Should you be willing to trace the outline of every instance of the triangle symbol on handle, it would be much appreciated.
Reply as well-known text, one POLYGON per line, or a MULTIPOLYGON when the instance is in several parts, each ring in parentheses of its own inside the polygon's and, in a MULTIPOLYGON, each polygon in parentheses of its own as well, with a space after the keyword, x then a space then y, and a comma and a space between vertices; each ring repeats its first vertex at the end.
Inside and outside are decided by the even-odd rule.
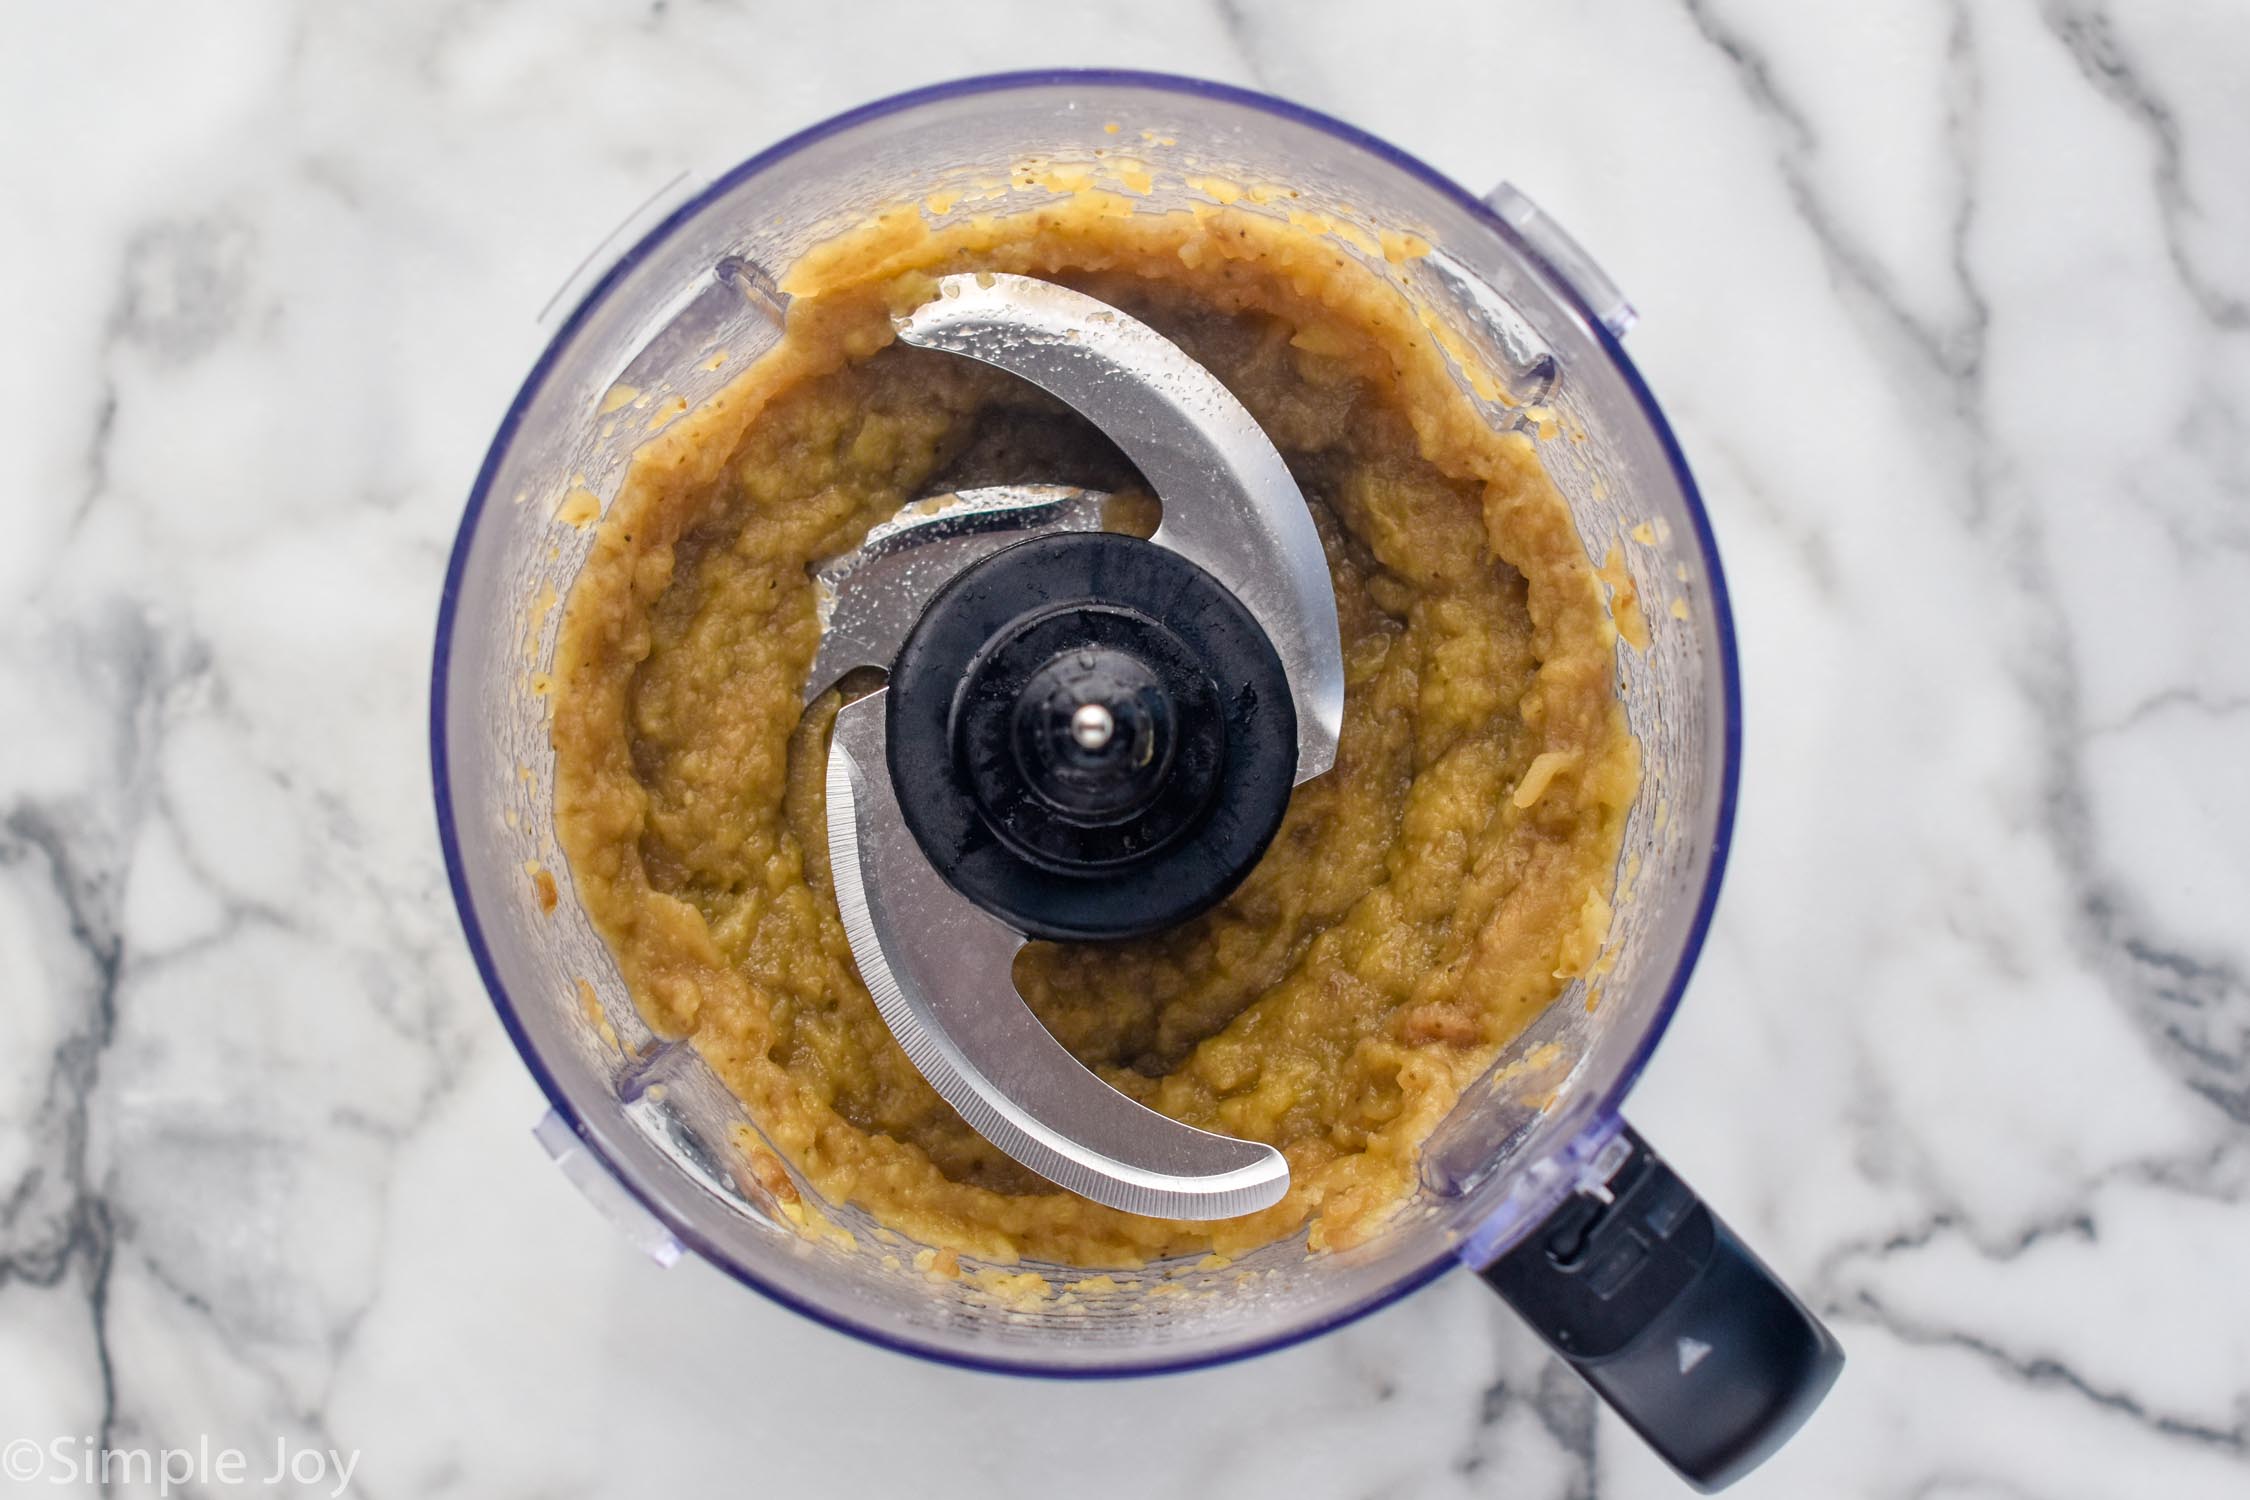
POLYGON ((1689 1373, 1712 1352, 1712 1345, 1689 1337, 1681 1337, 1677 1342, 1679 1371, 1683 1376, 1689 1373))

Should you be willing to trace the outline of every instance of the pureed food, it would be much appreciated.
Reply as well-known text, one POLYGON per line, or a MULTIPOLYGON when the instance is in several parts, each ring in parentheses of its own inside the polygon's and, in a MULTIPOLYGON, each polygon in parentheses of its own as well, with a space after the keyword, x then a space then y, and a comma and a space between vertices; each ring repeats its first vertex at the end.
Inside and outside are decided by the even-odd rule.
POLYGON ((1365 1239, 1412 1189, 1418 1149, 1464 1088, 1599 950, 1638 756, 1612 685, 1615 629, 1581 541, 1529 438, 1489 426, 1400 291, 1313 226, 1238 206, 1155 213, 1091 189, 1037 210, 937 227, 911 208, 830 240, 791 271, 785 336, 726 390, 649 442, 636 457, 568 600, 554 671, 557 828, 581 897, 651 1027, 692 1042, 815 1188, 926 1244, 986 1258, 1119 1266, 1200 1250, 1232 1255, 1309 1225, 1314 1248, 1365 1239), (1165 1222, 1101 1207, 1031 1175, 970 1130, 907 1061, 857 976, 830 888, 822 774, 837 693, 800 708, 819 633, 808 565, 847 549, 907 501, 970 485, 1047 481, 1114 492, 1119 526, 1151 530, 1155 503, 1114 447, 1054 399, 979 363, 898 344, 890 320, 933 296, 936 276, 974 270, 1020 273, 1073 285, 1150 323, 1214 373, 1265 427, 1313 506, 1337 595, 1347 687, 1335 769, 1297 789, 1278 836, 1239 890, 1207 915, 1153 938, 1097 946, 1032 944, 1015 975, 1031 1009, 1079 1058, 1137 1101, 1194 1125, 1276 1145, 1292 1169, 1288 1196, 1268 1210, 1220 1223, 1165 1222))

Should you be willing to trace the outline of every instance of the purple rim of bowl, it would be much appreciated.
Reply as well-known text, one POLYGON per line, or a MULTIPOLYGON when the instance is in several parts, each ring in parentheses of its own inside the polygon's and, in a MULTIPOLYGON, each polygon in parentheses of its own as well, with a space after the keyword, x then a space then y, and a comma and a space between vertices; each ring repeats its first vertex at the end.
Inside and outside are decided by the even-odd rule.
POLYGON ((717 177, 646 233, 596 281, 560 325, 528 374, 498 428, 474 482, 445 572, 435 636, 430 721, 432 769, 438 829, 449 881, 473 958, 504 1028, 548 1100, 609 1174, 688 1249, 743 1284, 811 1320, 883 1348, 970 1370, 1071 1379, 1104 1379, 1178 1372, 1250 1358, 1319 1336, 1388 1306, 1460 1262, 1447 1248, 1367 1296, 1300 1327, 1220 1351, 1089 1368, 980 1357, 851 1320, 762 1279, 693 1229, 616 1167, 595 1142, 527 1037, 495 967, 470 893, 457 837, 446 755, 446 689, 461 576, 497 469, 532 398, 541 390, 562 348, 619 279, 679 227, 717 197, 812 144, 885 116, 973 94, 1059 86, 1133 88, 1198 97, 1255 110, 1326 134, 1416 179, 1456 203, 1519 253, 1544 267, 1622 377, 1662 447, 1687 505, 1716 623, 1724 714, 1720 795, 1708 870, 1681 953, 1657 1012, 1616 1081, 1594 1105, 1582 1133, 1607 1132, 1674 1015, 1707 937, 1730 849, 1739 783, 1741 728, 1739 667, 1730 598, 1705 507, 1673 432, 1629 356, 1563 274, 1471 192, 1409 153, 1330 115, 1257 91, 1184 76, 1127 70, 1061 69, 981 75, 905 91, 843 112, 782 140, 717 177))

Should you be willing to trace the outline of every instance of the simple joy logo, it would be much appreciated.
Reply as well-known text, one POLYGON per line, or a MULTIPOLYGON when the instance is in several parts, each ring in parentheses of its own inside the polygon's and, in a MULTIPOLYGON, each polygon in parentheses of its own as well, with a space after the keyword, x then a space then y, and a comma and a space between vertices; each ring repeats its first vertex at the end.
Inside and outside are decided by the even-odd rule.
POLYGON ((270 1453, 217 1444, 205 1434, 191 1447, 132 1448, 107 1446, 88 1436, 63 1436, 42 1442, 29 1437, 17 1438, 0 1449, 0 1476, 18 1486, 76 1487, 110 1493, 126 1488, 162 1496, 221 1487, 288 1485, 324 1493, 335 1500, 347 1493, 361 1456, 359 1451, 296 1446, 277 1438, 270 1453))

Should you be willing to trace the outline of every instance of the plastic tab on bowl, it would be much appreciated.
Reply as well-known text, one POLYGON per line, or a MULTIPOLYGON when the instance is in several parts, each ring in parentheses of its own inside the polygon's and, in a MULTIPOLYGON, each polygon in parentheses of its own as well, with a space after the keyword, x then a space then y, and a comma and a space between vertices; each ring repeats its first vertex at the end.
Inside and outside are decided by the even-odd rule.
POLYGON ((1485 196, 1485 201, 1578 296, 1612 335, 1622 338, 1637 321, 1637 312, 1616 284, 1577 240, 1516 185, 1503 181, 1485 196))
POLYGON ((625 425, 629 445, 700 402, 732 379, 742 365, 777 342, 789 302, 766 270, 741 256, 719 257, 624 365, 603 405, 636 418, 625 425))
POLYGON ((685 1248, 654 1215, 621 1185, 560 1114, 550 1109, 534 1129, 534 1134, 567 1179, 634 1245, 659 1265, 668 1268, 682 1258, 685 1248))

